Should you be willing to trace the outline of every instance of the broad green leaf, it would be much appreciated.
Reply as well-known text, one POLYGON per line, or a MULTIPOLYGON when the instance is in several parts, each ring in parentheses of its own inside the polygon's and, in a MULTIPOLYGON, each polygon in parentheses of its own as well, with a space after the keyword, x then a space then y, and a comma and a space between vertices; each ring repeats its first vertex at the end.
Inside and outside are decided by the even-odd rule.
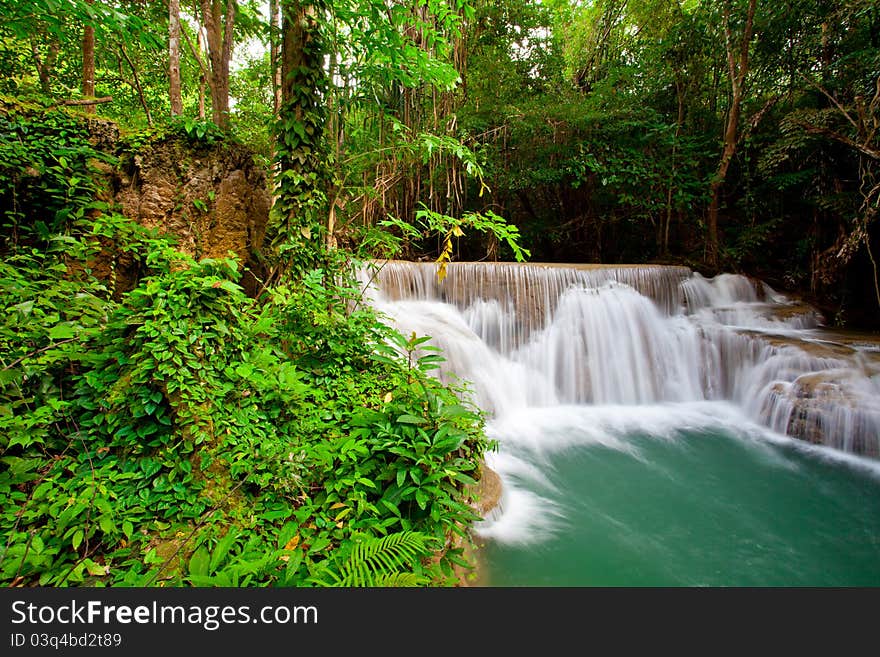
POLYGON ((211 560, 207 550, 204 546, 200 546, 192 555, 189 562, 189 572, 191 576, 204 577, 208 575, 211 560))
POLYGON ((398 423, 405 424, 422 425, 427 423, 427 420, 424 418, 416 416, 409 414, 403 414, 398 416, 396 420, 398 423))

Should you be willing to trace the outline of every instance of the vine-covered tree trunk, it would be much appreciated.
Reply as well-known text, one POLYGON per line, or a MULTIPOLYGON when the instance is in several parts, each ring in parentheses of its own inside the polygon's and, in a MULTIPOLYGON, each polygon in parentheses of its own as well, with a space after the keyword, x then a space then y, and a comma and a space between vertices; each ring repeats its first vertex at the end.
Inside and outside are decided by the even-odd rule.
POLYGON ((179 115, 183 112, 181 88, 180 65, 180 0, 169 0, 169 87, 170 111, 172 116, 179 115))
POLYGON ((207 48, 202 30, 199 30, 197 36, 197 58, 200 64, 201 70, 199 85, 199 120, 206 120, 206 89, 210 76, 210 72, 201 55, 207 48))
MULTIPOLYGON (((86 97, 94 97, 95 93, 95 33, 94 26, 87 23, 84 28, 82 43, 82 94, 86 97)), ((93 105, 86 105, 84 108, 87 113, 95 113, 97 108, 93 105)), ((95 0, 86 0, 87 4, 92 5, 95 0)))
POLYGON ((282 17, 281 84, 281 104, 277 126, 276 155, 279 171, 275 217, 269 230, 271 242, 283 252, 283 268, 305 270, 314 265, 321 256, 323 241, 321 235, 326 214, 326 169, 323 156, 323 135, 326 118, 324 99, 327 82, 324 67, 324 53, 317 22, 323 7, 322 1, 281 0, 282 17))

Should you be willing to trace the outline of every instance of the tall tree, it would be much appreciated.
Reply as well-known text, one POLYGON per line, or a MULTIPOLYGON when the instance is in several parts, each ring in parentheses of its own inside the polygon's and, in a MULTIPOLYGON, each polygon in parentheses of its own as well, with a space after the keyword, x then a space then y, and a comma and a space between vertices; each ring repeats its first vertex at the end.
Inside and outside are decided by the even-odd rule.
POLYGON ((229 129, 229 69, 233 46, 233 32, 235 23, 237 4, 235 0, 200 0, 201 16, 206 34, 210 64, 210 74, 208 80, 211 94, 213 122, 224 129, 229 129))
POLYGON ((318 18, 324 9, 323 0, 281 0, 282 21, 281 68, 281 103, 277 125, 276 160, 280 170, 274 220, 268 231, 270 239, 283 255, 277 273, 293 270, 303 271, 312 267, 321 256, 323 241, 321 237, 326 197, 323 137, 326 115, 324 100, 327 83, 324 67, 324 49, 318 18))
POLYGON ((169 33, 168 46, 169 68, 169 88, 170 110, 172 116, 179 115, 183 112, 181 89, 180 56, 180 0, 169 0, 169 33))
POLYGON ((273 93, 273 113, 276 120, 279 114, 282 101, 282 75, 280 55, 280 43, 279 36, 281 32, 281 9, 279 0, 270 0, 269 5, 269 23, 270 65, 273 93))
POLYGON ((752 39, 756 0, 749 0, 742 32, 738 42, 735 44, 731 26, 731 0, 724 0, 723 11, 723 30, 728 74, 731 87, 731 97, 725 125, 722 152, 717 169, 710 184, 711 199, 708 211, 706 245, 706 260, 712 267, 717 267, 719 251, 718 220, 721 191, 738 144, 740 123, 746 80, 749 70, 749 52, 752 39))
MULTIPOLYGON (((82 46, 82 94, 87 97, 94 97, 95 93, 95 30, 91 20, 91 15, 86 20, 83 33, 82 46)), ((96 110, 94 105, 86 105, 85 111, 93 114, 96 110)), ((86 0, 86 5, 92 5, 95 0, 86 0)))

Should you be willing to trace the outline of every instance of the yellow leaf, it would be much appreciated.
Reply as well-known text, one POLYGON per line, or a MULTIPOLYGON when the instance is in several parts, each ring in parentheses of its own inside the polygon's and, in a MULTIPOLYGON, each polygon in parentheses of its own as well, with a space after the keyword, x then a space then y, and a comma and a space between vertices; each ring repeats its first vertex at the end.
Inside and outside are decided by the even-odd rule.
POLYGON ((339 508, 345 508, 346 504, 339 502, 332 504, 329 510, 333 510, 339 508))
POLYGON ((464 236, 464 234, 460 227, 456 225, 457 226, 453 226, 452 230, 452 234, 455 236, 460 237, 464 236))
POLYGON ((393 396, 391 392, 387 392, 389 393, 386 393, 382 401, 386 404, 390 403, 393 399, 393 396))
POLYGON ((306 239, 310 239, 311 237, 311 232, 309 227, 305 226, 300 229, 300 232, 302 236, 306 239))
POLYGON ((286 543, 284 550, 292 550, 296 549, 297 545, 298 545, 301 537, 297 534, 286 543))

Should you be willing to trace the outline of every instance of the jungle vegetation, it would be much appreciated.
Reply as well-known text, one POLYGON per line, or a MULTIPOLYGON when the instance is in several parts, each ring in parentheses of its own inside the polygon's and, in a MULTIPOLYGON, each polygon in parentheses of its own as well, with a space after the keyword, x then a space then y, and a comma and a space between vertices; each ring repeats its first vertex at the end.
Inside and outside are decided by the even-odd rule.
POLYGON ((466 386, 444 386, 430 375, 442 355, 426 351, 425 336, 400 336, 364 304, 355 272, 369 258, 434 259, 440 277, 451 259, 685 264, 708 275, 736 270, 811 300, 838 326, 875 329, 880 322, 876 217, 880 203, 880 7, 872 0, 114 0, 0 0, 0 285, 4 310, 0 323, 0 578, 5 585, 170 585, 285 586, 455 583, 475 513, 469 501, 487 442, 480 411, 467 402, 466 386), (273 202, 265 240, 248 258, 195 258, 178 248, 175 235, 138 225, 114 204, 105 173, 170 138, 199 150, 232 143, 247 148, 267 175, 273 202), (135 261, 137 277, 123 290, 97 262, 135 261), (110 147, 97 147, 92 132, 96 120, 116 122, 122 137, 110 147))

